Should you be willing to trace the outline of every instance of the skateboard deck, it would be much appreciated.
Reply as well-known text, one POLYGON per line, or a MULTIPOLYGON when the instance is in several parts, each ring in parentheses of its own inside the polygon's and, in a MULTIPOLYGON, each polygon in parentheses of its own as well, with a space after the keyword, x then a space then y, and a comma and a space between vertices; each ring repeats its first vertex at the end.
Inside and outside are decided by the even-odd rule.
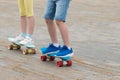
POLYGON ((25 45, 19 44, 19 42, 14 42, 12 37, 8 37, 8 42, 9 40, 12 44, 11 43, 8 47, 9 50, 12 50, 17 49, 17 50, 21 49, 21 46, 25 46, 27 48, 21 52, 26 55, 27 54, 35 54, 36 52, 35 45, 31 44, 25 45))
POLYGON ((54 58, 59 58, 61 60, 57 61, 56 65, 59 67, 68 66, 72 66, 72 61, 70 56, 64 57, 60 57, 56 56, 57 52, 55 52, 48 54, 43 54, 42 52, 46 49, 47 48, 40 48, 41 53, 42 53, 42 57, 41 55, 40 57, 41 61, 48 61, 46 60, 50 61, 54 61, 56 59, 54 58))

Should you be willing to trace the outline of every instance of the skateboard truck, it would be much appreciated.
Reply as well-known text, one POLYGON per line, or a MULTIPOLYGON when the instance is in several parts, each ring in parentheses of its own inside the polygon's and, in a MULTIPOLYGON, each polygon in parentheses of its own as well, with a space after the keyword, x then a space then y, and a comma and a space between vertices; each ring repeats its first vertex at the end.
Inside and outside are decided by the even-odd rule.
POLYGON ((21 49, 21 46, 13 43, 14 44, 9 45, 8 48, 10 50, 17 49, 17 50, 21 49))

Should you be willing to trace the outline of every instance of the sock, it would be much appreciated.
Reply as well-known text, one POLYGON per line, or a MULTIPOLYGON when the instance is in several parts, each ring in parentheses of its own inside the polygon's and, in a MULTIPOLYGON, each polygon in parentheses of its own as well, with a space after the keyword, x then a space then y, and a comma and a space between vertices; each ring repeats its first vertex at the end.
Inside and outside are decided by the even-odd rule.
POLYGON ((28 37, 32 38, 32 34, 27 34, 28 37))
POLYGON ((66 47, 70 50, 72 48, 70 47, 66 47))
POLYGON ((59 44, 57 43, 53 43, 53 44, 55 47, 59 47, 59 44))
POLYGON ((20 34, 24 37, 26 37, 26 33, 25 34, 24 32, 20 34))
POLYGON ((70 51, 71 49, 71 47, 67 46, 66 46, 70 51))

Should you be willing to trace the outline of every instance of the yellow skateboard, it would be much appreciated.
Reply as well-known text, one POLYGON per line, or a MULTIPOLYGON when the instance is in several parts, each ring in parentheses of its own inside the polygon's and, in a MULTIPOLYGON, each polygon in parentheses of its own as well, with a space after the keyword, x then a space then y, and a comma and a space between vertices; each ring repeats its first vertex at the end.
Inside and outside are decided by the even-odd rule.
POLYGON ((16 42, 13 42, 13 38, 11 37, 9 37, 8 40, 9 41, 13 44, 8 45, 8 49, 11 50, 20 50, 21 48, 21 46, 25 46, 27 48, 24 50, 22 50, 22 52, 24 55, 29 54, 35 54, 36 52, 35 45, 31 44, 27 45, 22 45, 16 42))

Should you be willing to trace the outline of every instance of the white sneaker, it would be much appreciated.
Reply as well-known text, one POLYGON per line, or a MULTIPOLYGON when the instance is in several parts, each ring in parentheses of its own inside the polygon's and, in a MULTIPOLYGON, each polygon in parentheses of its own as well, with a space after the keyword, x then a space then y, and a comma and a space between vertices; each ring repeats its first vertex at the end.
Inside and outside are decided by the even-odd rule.
POLYGON ((24 40, 20 41, 19 44, 24 45, 33 44, 34 43, 32 39, 33 38, 31 38, 27 36, 26 36, 24 40))
POLYGON ((20 35, 12 39, 13 40, 11 41, 16 43, 21 41, 25 39, 24 38, 20 33, 20 35))

